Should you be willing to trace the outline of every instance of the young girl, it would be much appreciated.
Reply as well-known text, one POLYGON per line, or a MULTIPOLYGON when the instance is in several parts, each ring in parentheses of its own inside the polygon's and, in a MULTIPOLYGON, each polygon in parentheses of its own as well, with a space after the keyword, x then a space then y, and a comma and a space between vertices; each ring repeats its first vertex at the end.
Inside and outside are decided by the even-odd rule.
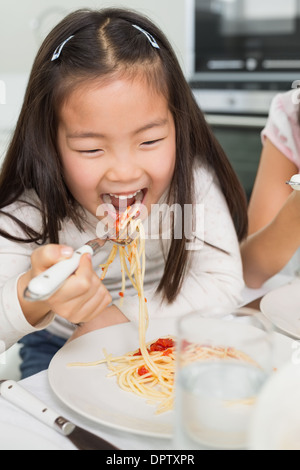
POLYGON ((300 172, 300 123, 299 90, 292 89, 275 97, 271 105, 268 122, 262 133, 263 143, 263 149, 260 163, 249 207, 249 234, 241 247, 244 269, 244 275, 247 286, 255 288, 259 287, 271 277, 284 269, 284 274, 295 275, 300 267, 300 258, 298 249, 300 248, 300 191, 294 191, 286 183, 292 176, 300 172))
POLYGON ((106 9, 99 11, 78 11, 67 16, 47 37, 41 47, 34 63, 19 120, 1 172, 0 189, 0 283, 0 339, 5 341, 7 347, 22 339, 23 377, 48 367, 51 357, 73 333, 77 323, 81 324, 74 336, 93 329, 128 321, 138 321, 138 296, 128 281, 123 305, 118 302, 121 283, 120 265, 117 260, 112 264, 104 281, 100 281, 100 264, 106 261, 111 249, 110 242, 91 260, 87 255, 83 256, 78 269, 50 299, 33 303, 24 299, 23 292, 32 278, 60 260, 71 256, 73 250, 96 237, 98 208, 107 201, 114 206, 128 206, 139 200, 149 213, 154 204, 175 204, 184 210, 185 205, 202 204, 203 216, 198 215, 193 232, 193 240, 173 236, 159 239, 159 226, 151 226, 151 236, 146 241, 146 264, 145 289, 150 317, 181 315, 194 310, 220 305, 236 308, 243 285, 238 239, 242 239, 246 232, 246 204, 243 191, 226 157, 210 131, 195 101, 168 41, 158 28, 147 19, 134 12, 120 9, 106 9))

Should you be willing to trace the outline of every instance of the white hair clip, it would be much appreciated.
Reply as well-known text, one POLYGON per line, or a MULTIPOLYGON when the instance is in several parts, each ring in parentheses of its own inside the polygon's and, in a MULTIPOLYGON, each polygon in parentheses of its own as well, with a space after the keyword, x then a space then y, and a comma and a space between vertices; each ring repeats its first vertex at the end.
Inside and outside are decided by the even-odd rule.
POLYGON ((132 26, 140 31, 146 36, 150 43, 154 48, 160 49, 160 48, 153 36, 146 31, 140 27, 134 24, 132 26))
POLYGON ((64 46, 74 35, 71 35, 71 36, 61 43, 55 50, 52 56, 51 61, 58 59, 64 46))

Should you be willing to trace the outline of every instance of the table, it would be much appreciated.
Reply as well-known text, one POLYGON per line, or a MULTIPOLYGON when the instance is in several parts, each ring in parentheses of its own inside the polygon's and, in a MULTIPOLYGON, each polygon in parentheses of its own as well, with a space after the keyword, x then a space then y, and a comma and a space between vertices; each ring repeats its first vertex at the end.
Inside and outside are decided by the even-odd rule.
MULTIPOLYGON (((133 450, 158 450, 166 451, 174 449, 173 443, 171 439, 156 438, 137 435, 126 432, 108 428, 97 423, 92 422, 77 414, 62 403, 59 400, 52 391, 48 382, 47 370, 19 382, 22 386, 62 415, 75 423, 112 443, 120 449, 133 450)), ((75 450, 75 446, 66 438, 29 415, 15 407, 0 397, 0 431, 6 426, 14 425, 18 428, 32 431, 41 438, 43 438, 52 445, 53 449, 70 450, 75 450)), ((243 295, 243 302, 241 306, 251 306, 255 300, 259 299, 268 292, 290 281, 291 277, 281 276, 276 276, 265 284, 262 289, 253 290, 245 288, 243 295)), ((2 449, 0 440, 0 449, 2 449)))
MULTIPOLYGON (((172 449, 172 441, 168 439, 158 439, 145 436, 141 436, 112 429, 90 421, 79 415, 60 402, 51 390, 48 381, 47 370, 19 382, 18 383, 48 405, 73 422, 114 444, 119 449, 134 450, 142 449, 147 450, 153 449, 162 450, 172 449)), ((37 434, 53 444, 53 447, 64 450, 76 450, 75 446, 66 438, 21 410, 20 410, 0 397, 0 426, 4 423, 11 424, 26 429, 32 430, 37 434)), ((0 449, 2 448, 0 441, 0 449)))

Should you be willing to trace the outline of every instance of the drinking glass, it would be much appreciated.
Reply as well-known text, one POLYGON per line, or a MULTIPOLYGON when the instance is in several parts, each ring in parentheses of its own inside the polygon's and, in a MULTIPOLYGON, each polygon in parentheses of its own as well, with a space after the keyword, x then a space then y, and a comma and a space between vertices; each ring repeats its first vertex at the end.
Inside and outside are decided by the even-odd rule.
POLYGON ((256 398, 272 371, 272 325, 260 312, 245 308, 232 312, 213 310, 200 311, 183 316, 178 322, 177 343, 177 359, 175 389, 175 432, 174 445, 176 449, 186 449, 225 448, 232 449, 247 448, 247 433, 256 398))

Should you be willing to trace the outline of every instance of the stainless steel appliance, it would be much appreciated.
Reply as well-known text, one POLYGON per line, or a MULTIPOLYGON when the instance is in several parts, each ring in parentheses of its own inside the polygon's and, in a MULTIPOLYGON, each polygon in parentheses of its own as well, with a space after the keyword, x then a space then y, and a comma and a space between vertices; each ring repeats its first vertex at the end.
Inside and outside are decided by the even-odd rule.
POLYGON ((190 84, 197 99, 233 164, 245 187, 248 196, 250 196, 261 151, 260 133, 265 124, 272 98, 279 92, 286 91, 299 84, 300 74, 300 0, 190 0, 190 7, 193 12, 194 25, 191 30, 193 49, 192 69, 189 74, 190 84))
POLYGON ((193 75, 191 81, 192 86, 202 99, 203 105, 209 112, 244 113, 255 115, 264 115, 268 112, 270 100, 277 91, 290 89, 293 83, 300 78, 300 0, 194 0, 193 6, 194 12, 194 54, 193 75), (213 92, 201 96, 201 90, 213 92))

